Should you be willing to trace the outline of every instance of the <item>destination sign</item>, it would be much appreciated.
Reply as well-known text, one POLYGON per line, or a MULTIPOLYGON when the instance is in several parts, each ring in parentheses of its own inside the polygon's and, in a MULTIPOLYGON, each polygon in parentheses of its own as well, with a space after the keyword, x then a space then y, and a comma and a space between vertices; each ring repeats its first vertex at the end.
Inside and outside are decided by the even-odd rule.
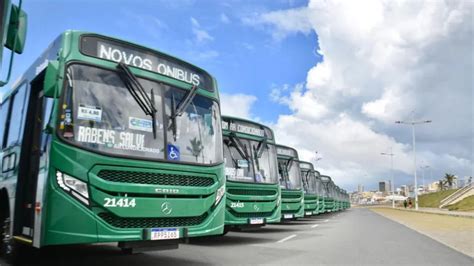
POLYGON ((278 155, 282 155, 292 157, 297 157, 296 152, 294 150, 280 147, 277 147, 277 153, 278 155))
POLYGON ((313 167, 310 163, 300 162, 300 168, 309 169, 313 169, 313 167))
MULTIPOLYGON (((260 137, 265 137, 265 130, 261 127, 257 125, 252 124, 241 121, 224 121, 223 119, 222 124, 222 129, 224 130, 228 130, 241 133, 252 135, 260 137)), ((273 137, 271 136, 266 136, 271 139, 273 137)))
POLYGON ((202 70, 187 63, 162 53, 135 46, 118 41, 94 36, 83 36, 81 39, 81 52, 87 55, 94 57, 111 61, 124 63, 128 65, 156 73, 182 81, 210 91, 214 91, 213 81, 211 76, 202 70))

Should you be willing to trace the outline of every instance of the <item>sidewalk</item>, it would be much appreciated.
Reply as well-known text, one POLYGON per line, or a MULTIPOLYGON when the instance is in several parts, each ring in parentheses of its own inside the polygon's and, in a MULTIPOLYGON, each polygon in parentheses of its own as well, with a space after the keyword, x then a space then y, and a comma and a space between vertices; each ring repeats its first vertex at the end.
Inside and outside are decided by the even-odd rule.
POLYGON ((403 211, 409 211, 425 213, 433 214, 446 215, 460 217, 470 218, 474 218, 474 212, 453 211, 450 211, 446 209, 432 208, 419 208, 418 210, 406 208, 395 208, 395 209, 403 211))
POLYGON ((474 222, 472 213, 461 213, 462 215, 451 214, 451 212, 442 210, 432 209, 421 209, 418 211, 401 208, 394 209, 384 206, 386 207, 377 207, 371 208, 374 212, 393 220, 442 243, 467 255, 474 258, 474 222))

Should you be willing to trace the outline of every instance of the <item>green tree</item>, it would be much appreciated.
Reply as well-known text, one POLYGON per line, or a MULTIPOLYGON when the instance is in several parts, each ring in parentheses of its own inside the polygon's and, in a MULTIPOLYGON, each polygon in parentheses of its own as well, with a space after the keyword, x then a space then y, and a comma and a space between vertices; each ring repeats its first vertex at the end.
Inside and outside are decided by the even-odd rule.
POLYGON ((454 183, 455 178, 456 179, 455 175, 446 173, 444 179, 445 179, 444 183, 447 184, 449 188, 453 188, 452 187, 454 183))

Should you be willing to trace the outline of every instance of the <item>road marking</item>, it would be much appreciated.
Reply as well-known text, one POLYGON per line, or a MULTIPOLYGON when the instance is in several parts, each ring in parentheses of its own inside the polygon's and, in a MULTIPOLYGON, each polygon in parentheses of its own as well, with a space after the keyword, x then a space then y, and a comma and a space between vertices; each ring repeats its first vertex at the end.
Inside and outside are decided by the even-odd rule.
POLYGON ((323 220, 321 219, 316 219, 313 221, 322 222, 327 222, 330 220, 328 219, 323 220))
POLYGON ((315 224, 311 226, 311 228, 315 228, 315 227, 319 226, 319 224, 315 224))
POLYGON ((298 235, 295 234, 291 235, 276 242, 278 243, 282 243, 293 238, 297 236, 298 235))

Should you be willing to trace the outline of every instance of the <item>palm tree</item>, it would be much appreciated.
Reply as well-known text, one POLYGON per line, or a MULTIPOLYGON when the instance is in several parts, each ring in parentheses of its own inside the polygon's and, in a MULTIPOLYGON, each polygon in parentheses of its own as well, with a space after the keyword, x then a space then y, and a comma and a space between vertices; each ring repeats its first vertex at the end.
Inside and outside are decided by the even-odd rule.
POLYGON ((449 188, 453 188, 452 187, 454 183, 454 179, 455 181, 456 177, 455 175, 446 173, 444 178, 445 180, 445 184, 447 184, 449 188))

